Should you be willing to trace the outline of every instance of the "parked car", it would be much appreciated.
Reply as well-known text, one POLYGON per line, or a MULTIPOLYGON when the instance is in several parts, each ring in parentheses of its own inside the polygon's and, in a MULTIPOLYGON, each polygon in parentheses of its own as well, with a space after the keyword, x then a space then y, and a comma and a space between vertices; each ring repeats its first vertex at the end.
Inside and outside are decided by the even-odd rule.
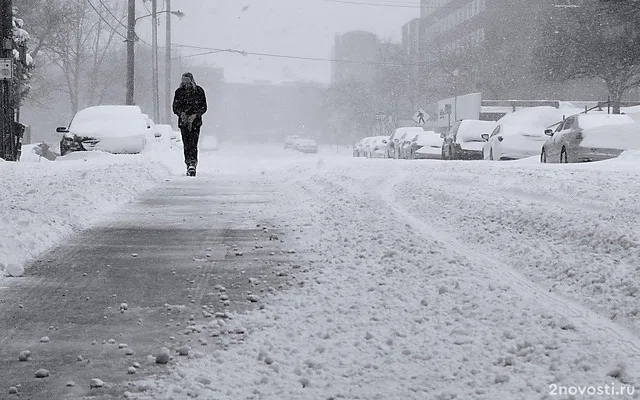
POLYGON ((285 138, 284 149, 293 149, 295 145, 296 140, 301 138, 297 135, 293 135, 285 138))
POLYGON ((397 150, 395 156, 396 159, 408 159, 408 154, 412 139, 415 137, 416 132, 406 131, 400 136, 398 141, 395 146, 397 150))
POLYGON ((442 150, 442 158, 446 160, 481 160, 483 157, 483 148, 485 141, 481 136, 491 132, 496 128, 497 122, 473 120, 463 120, 455 123, 449 132, 441 135, 443 139, 442 150))
POLYGON ((149 129, 148 122, 138 106, 96 106, 81 110, 75 115, 68 127, 57 127, 57 132, 61 134, 60 149, 62 155, 75 151, 90 151, 95 150, 108 152, 116 154, 130 154, 139 153, 144 149, 146 142, 146 136, 149 129))
POLYGON ((423 128, 417 127, 404 127, 397 129, 391 134, 387 140, 386 149, 387 158, 398 158, 399 152, 400 151, 398 143, 400 139, 400 137, 410 132, 416 134, 420 132, 424 132, 423 128))
POLYGON ((546 106, 521 109, 505 116, 498 121, 497 126, 491 133, 481 135, 486 142, 483 147, 483 160, 515 160, 539 155, 541 147, 547 139, 544 133, 545 129, 562 121, 564 116, 568 114, 564 111, 553 107, 546 106))
POLYGON ((624 150, 633 149, 640 149, 640 132, 639 125, 630 117, 626 115, 602 114, 581 114, 571 116, 563 121, 555 130, 547 129, 544 133, 550 137, 542 147, 540 160, 544 163, 571 163, 597 161, 618 157, 624 150))
POLYGON ((301 152, 309 154, 314 154, 318 153, 318 146, 315 140, 313 139, 298 139, 296 142, 296 149, 301 152))
POLYGON ((442 146, 443 140, 439 134, 433 131, 427 131, 416 134, 411 142, 408 159, 441 159, 442 155, 442 146))
POLYGON ((365 148, 365 156, 368 158, 386 158, 386 152, 387 136, 378 136, 376 137, 372 137, 368 142, 365 148))
POLYGON ((372 138, 370 137, 366 137, 361 140, 354 146, 353 155, 355 157, 364 157, 366 154, 366 147, 369 142, 372 138))

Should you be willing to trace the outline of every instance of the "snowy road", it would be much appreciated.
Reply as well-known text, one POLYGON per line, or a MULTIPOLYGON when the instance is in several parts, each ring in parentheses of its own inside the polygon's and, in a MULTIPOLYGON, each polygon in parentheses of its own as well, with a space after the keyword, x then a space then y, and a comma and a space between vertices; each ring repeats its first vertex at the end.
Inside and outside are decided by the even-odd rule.
POLYGON ((144 383, 155 390, 142 398, 187 398, 195 393, 218 399, 256 398, 453 399, 570 398, 562 393, 600 393, 599 398, 638 398, 640 391, 634 389, 640 369, 638 238, 640 207, 634 196, 640 188, 638 163, 611 163, 571 166, 544 166, 526 163, 455 163, 351 159, 324 155, 301 162, 280 177, 281 199, 270 213, 284 216, 290 229, 306 232, 297 242, 298 250, 315 256, 304 279, 308 284, 276 296, 263 311, 240 316, 233 322, 250 330, 245 343, 205 359, 181 365, 169 379, 144 383), (215 385, 202 384, 203 376, 215 380, 215 385))
MULTIPOLYGON (((219 152, 213 161, 203 163, 198 183, 215 186, 220 176, 252 192, 268 188, 266 200, 249 209, 235 204, 234 197, 219 193, 203 202, 230 214, 228 222, 253 224, 257 220, 275 221, 292 265, 282 260, 266 265, 289 282, 287 289, 262 298, 265 308, 235 315, 224 323, 198 318, 196 326, 211 343, 203 349, 207 357, 172 362, 167 375, 148 365, 140 371, 147 377, 128 386, 128 398, 165 399, 213 398, 218 399, 568 399, 563 390, 577 394, 574 398, 640 398, 640 203, 635 199, 640 191, 640 162, 632 160, 585 165, 541 165, 527 161, 506 163, 370 160, 324 151, 313 157, 273 148, 219 152)), ((266 263, 273 255, 255 248, 243 261, 266 263)), ((177 209, 176 213, 199 215, 191 208, 177 209)), ((206 292, 206 282, 195 285, 206 292)))

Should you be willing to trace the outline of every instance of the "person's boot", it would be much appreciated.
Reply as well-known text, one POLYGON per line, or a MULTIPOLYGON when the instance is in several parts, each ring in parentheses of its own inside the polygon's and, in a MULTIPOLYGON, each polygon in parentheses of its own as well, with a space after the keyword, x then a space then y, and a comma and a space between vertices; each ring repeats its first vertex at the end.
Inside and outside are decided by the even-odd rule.
POLYGON ((192 164, 188 166, 187 171, 187 176, 195 177, 196 175, 196 169, 195 165, 192 164))

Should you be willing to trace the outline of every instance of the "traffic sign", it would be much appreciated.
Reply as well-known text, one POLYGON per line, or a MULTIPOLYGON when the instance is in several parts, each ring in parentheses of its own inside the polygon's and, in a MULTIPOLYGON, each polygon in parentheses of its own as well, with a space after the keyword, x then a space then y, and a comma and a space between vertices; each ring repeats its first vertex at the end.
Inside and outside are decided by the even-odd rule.
POLYGON ((418 125, 423 126, 425 125, 427 121, 431 118, 429 114, 426 113, 423 109, 419 109, 413 117, 413 119, 418 125))

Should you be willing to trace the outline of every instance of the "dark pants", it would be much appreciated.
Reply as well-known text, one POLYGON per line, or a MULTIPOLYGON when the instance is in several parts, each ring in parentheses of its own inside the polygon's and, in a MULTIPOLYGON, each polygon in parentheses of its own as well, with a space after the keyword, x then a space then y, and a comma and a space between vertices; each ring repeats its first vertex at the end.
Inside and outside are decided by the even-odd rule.
POLYGON ((198 145, 200 133, 200 127, 195 127, 191 130, 187 127, 181 127, 181 131, 184 151, 185 163, 188 166, 196 166, 198 162, 198 145))

